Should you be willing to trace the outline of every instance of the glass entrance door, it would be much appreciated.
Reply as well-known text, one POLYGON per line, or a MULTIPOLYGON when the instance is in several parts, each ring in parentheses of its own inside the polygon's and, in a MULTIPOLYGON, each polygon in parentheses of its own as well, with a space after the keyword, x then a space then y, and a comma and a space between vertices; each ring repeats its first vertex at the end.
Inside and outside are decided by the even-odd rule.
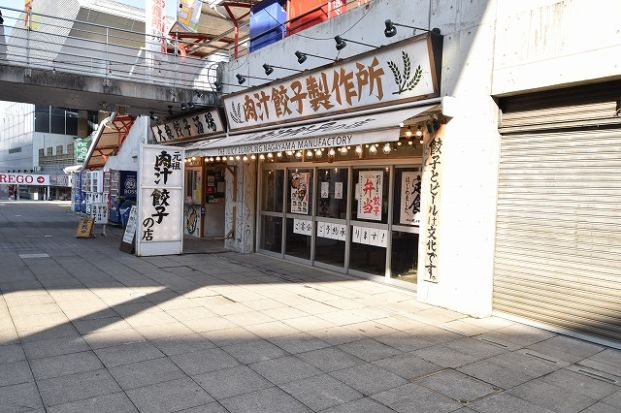
POLYGON ((345 167, 335 168, 317 168, 316 207, 316 233, 314 261, 319 264, 324 264, 344 268, 348 230, 347 225, 349 168, 345 167))
POLYGON ((312 219, 313 211, 313 183, 314 171, 312 168, 292 168, 287 170, 287 194, 286 203, 287 205, 285 217, 286 224, 285 245, 285 254, 289 256, 309 260, 311 259, 311 248, 313 232, 313 223, 312 219))

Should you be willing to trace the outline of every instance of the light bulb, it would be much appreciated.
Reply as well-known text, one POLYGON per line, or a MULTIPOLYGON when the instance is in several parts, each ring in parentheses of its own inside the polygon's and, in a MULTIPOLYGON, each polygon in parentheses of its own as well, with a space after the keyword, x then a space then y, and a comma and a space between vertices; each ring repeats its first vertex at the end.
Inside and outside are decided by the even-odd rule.
POLYGON ((398 146, 402 146, 402 142, 400 141, 398 142, 397 143, 398 146))
POLYGON ((405 134, 407 137, 411 137, 412 135, 412 131, 409 129, 408 129, 405 134))
POLYGON ((265 159, 265 155, 264 154, 260 154, 259 157, 260 160, 264 160, 265 159))
POLYGON ((273 154, 272 153, 268 153, 267 156, 267 158, 271 158, 269 159, 273 158, 273 154))
POLYGON ((288 156, 292 156, 293 155, 293 151, 289 150, 287 150, 286 153, 288 156))
POLYGON ((346 147, 342 147, 341 146, 340 151, 342 154, 346 154, 348 152, 348 148, 346 147))
POLYGON ((235 155, 235 160, 239 161, 241 158, 238 154, 236 157, 235 155))
POLYGON ((358 145, 357 147, 356 145, 355 152, 360 155, 361 153, 362 155, 363 148, 362 150, 362 146, 358 145))
POLYGON ((401 128, 404 127, 404 123, 402 122, 400 122, 399 125, 401 128))
POLYGON ((328 154, 330 157, 334 157, 336 153, 334 149, 332 148, 330 148, 328 152, 328 154))
POLYGON ((295 153, 295 157, 297 158, 301 158, 302 157, 302 153, 303 152, 299 151, 295 153))
POLYGON ((317 158, 321 158, 323 155, 321 150, 319 149, 318 148, 315 152, 315 154, 317 158))
POLYGON ((416 136, 418 137, 422 137, 423 136, 423 132, 420 126, 419 126, 416 132, 416 136))
POLYGON ((385 154, 389 154, 391 152, 392 148, 391 148, 390 144, 387 143, 383 146, 382 151, 385 154))
POLYGON ((281 158, 283 156, 282 152, 278 152, 277 155, 278 158, 281 158))
POLYGON ((310 150, 309 149, 306 153, 306 157, 308 158, 312 158, 313 156, 313 152, 310 150))
POLYGON ((218 156, 214 159, 217 161, 221 161, 221 157, 219 156, 218 156))
POLYGON ((248 158, 245 154, 242 159, 243 161, 247 161, 248 159, 248 158))
POLYGON ((191 158, 192 161, 195 161, 196 159, 195 155, 194 157, 191 158))
POLYGON ((413 145, 413 141, 411 140, 409 140, 408 143, 408 145, 412 146, 413 145))
POLYGON ((252 154, 251 154, 250 158, 253 160, 257 159, 256 158, 256 155, 252 154))
POLYGON ((369 150, 371 154, 376 154, 377 152, 377 147, 374 145, 370 147, 369 150))

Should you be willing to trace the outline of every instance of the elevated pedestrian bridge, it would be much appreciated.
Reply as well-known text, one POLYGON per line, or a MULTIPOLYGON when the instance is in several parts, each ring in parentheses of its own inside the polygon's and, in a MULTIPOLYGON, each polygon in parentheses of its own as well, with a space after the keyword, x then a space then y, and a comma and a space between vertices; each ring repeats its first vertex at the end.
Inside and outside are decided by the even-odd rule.
POLYGON ((21 11, 2 7, 4 18, 4 36, 0 31, 0 100, 44 104, 79 109, 102 110, 118 110, 119 106, 127 106, 132 113, 142 114, 178 111, 182 105, 213 106, 220 102, 213 83, 218 79, 220 62, 227 60, 226 56, 211 55, 209 60, 177 55, 178 45, 177 40, 147 36, 142 32, 116 27, 34 13, 16 18, 7 16, 21 11))

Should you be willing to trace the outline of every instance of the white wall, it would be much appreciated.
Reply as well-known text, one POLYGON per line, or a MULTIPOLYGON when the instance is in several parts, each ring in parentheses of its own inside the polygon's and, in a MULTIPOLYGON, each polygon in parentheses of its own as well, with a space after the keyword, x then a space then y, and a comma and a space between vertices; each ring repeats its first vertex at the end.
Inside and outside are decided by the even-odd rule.
POLYGON ((150 120, 149 116, 141 116, 136 119, 116 156, 110 156, 103 170, 113 170, 138 171, 138 156, 140 143, 147 143, 147 134, 149 130, 150 120))

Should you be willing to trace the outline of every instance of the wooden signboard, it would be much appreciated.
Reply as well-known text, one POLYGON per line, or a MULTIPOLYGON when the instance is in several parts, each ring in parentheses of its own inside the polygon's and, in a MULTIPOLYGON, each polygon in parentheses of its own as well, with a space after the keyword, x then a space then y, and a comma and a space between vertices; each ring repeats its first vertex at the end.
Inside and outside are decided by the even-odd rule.
POLYGON ((93 237, 94 229, 94 219, 89 217, 87 218, 81 218, 76 232, 76 238, 89 238, 93 237))
POLYGON ((132 205, 129 215, 127 224, 125 229, 120 247, 121 251, 133 254, 135 249, 135 236, 136 232, 137 212, 136 206, 132 205))

